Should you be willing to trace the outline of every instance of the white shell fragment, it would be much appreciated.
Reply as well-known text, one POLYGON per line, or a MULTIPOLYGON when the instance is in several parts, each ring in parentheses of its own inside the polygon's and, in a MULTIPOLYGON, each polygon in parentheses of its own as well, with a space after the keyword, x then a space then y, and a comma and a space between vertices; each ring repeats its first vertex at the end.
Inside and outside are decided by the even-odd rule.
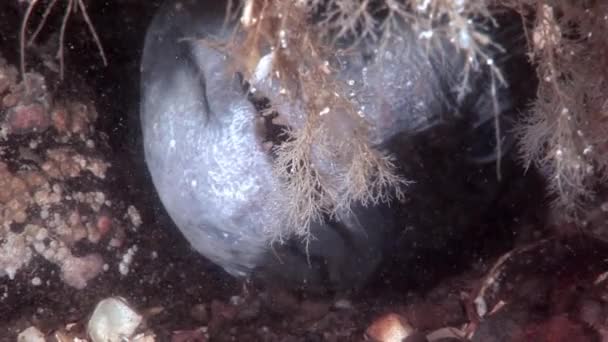
POLYGON ((366 335, 374 341, 383 342, 400 342, 412 334, 414 330, 405 319, 405 318, 397 314, 391 313, 383 316, 375 320, 366 330, 366 335))
POLYGON ((124 339, 132 336, 142 321, 142 316, 137 313, 127 304, 126 300, 120 297, 111 297, 103 300, 98 303, 88 323, 87 328, 88 333, 93 342, 120 342, 124 339))
POLYGON ((146 334, 142 333, 137 335, 131 339, 131 342, 155 342, 156 340, 156 339, 154 334, 146 334))
POLYGON ((267 79, 271 72, 275 56, 274 52, 271 52, 261 58, 260 59, 252 76, 251 83, 255 85, 267 79))
POLYGON ((38 329, 35 327, 31 326, 23 331, 18 335, 17 340, 19 342, 45 342, 46 340, 43 333, 38 329))

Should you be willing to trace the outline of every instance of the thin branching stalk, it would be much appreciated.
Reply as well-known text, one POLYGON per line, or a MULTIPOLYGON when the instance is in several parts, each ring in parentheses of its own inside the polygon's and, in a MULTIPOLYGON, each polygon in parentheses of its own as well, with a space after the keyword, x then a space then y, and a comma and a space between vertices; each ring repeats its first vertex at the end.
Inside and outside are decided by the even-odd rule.
POLYGON ((21 24, 20 35, 20 68, 22 78, 25 78, 26 67, 25 54, 25 48, 27 24, 34 8, 38 0, 31 0, 28 6, 23 20, 21 24))
MULTIPOLYGON (((64 80, 64 73, 65 65, 64 61, 65 49, 65 35, 67 24, 72 12, 80 11, 91 34, 96 45, 104 66, 108 65, 107 58, 99 37, 91 21, 83 0, 66 0, 66 6, 61 22, 59 38, 59 48, 57 54, 60 65, 60 78, 64 80)), ((27 26, 34 8, 39 0, 31 0, 27 8, 21 24, 20 35, 20 66, 22 77, 24 77, 26 70, 26 54, 25 52, 26 40, 30 46, 36 39, 47 22, 50 14, 58 0, 52 0, 50 4, 46 7, 41 20, 29 40, 26 39, 27 26)))
POLYGON ((43 27, 47 21, 50 14, 52 10, 55 6, 58 0, 52 0, 52 1, 46 8, 42 18, 38 25, 36 29, 28 41, 28 46, 31 46, 40 33, 43 27))
MULTIPOLYGON (((99 54, 105 67, 108 63, 103 47, 96 31, 93 25, 87 12, 87 10, 83 0, 76 0, 84 18, 84 19, 98 49, 99 54)), ((69 1, 75 1, 71 0, 69 1)))

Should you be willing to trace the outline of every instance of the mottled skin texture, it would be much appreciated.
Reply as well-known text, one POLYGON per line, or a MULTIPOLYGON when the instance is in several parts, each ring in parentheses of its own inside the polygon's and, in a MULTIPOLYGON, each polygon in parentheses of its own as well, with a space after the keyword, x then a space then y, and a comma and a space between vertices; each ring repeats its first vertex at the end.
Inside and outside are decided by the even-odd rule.
POLYGON ((142 92, 141 114, 146 162, 155 186, 166 209, 173 220, 195 249, 234 276, 247 276, 254 271, 295 284, 320 284, 327 281, 330 287, 347 288, 361 284, 380 262, 386 233, 393 230, 391 214, 382 212, 383 208, 354 208, 354 215, 342 215, 339 222, 330 222, 324 225, 314 224, 312 230, 315 238, 309 246, 309 261, 303 244, 296 241, 271 245, 263 229, 281 219, 277 203, 272 203, 273 193, 278 191, 277 180, 273 177, 271 157, 262 146, 262 138, 256 128, 256 113, 237 78, 229 73, 226 59, 221 53, 195 41, 178 41, 183 38, 221 37, 224 4, 213 1, 170 1, 160 9, 147 34, 142 62, 141 88, 142 92))
MULTIPOLYGON (((410 190, 408 203, 401 206, 364 208, 355 204, 352 215, 340 215, 336 221, 312 225, 314 238, 307 249, 299 240, 271 245, 264 228, 280 226, 283 221, 278 183, 272 172, 272 158, 263 146, 256 112, 237 77, 229 72, 226 56, 195 40, 203 37, 225 38, 227 32, 221 32, 225 4, 221 1, 169 0, 159 10, 147 33, 142 63, 141 89, 142 93, 141 114, 146 162, 156 188, 169 215, 194 248, 234 276, 260 275, 267 279, 284 281, 290 284, 326 285, 337 290, 362 286, 385 256, 392 254, 395 241, 399 240, 401 253, 415 256, 416 248, 445 249, 449 240, 462 236, 462 229, 477 218, 495 195, 497 183, 493 172, 479 171, 477 166, 466 163, 467 154, 474 159, 493 162, 493 114, 486 74, 471 77, 473 93, 458 104, 452 91, 457 84, 463 60, 446 46, 444 52, 428 55, 407 30, 393 42, 388 51, 375 59, 365 59, 366 53, 346 58, 336 56, 337 61, 344 64, 338 77, 347 82, 352 79, 357 105, 366 106, 365 119, 371 125, 370 138, 374 145, 396 152, 406 176, 417 182, 410 190), (405 221, 397 227, 394 218, 398 210, 405 211, 405 221), (453 202, 447 214, 443 207, 453 202)), ((511 111, 508 90, 501 90, 499 106, 500 112, 511 111)), ((260 88, 271 101, 277 96, 275 86, 259 84, 260 88)), ((277 105, 279 112, 297 113, 298 103, 277 105)), ((335 122, 333 129, 347 129, 351 126, 348 122, 335 122)), ((301 119, 293 117, 286 120, 297 127, 301 119)))

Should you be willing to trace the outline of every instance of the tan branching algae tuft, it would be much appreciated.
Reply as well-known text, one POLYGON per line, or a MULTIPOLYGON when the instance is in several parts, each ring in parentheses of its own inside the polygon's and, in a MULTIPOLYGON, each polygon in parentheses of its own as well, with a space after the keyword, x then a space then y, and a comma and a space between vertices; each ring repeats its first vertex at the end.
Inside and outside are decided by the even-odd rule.
POLYGON ((505 85, 500 68, 494 66, 488 51, 501 49, 485 32, 483 25, 494 25, 490 9, 484 1, 440 1, 302 0, 286 1, 264 0, 246 0, 226 20, 239 20, 231 44, 227 47, 235 61, 235 70, 241 72, 250 83, 252 92, 257 92, 270 99, 272 108, 288 126, 286 141, 276 147, 275 172, 282 182, 284 198, 280 202, 284 204, 289 228, 268 227, 268 231, 277 238, 293 234, 308 239, 310 223, 348 211, 354 202, 371 205, 402 198, 409 182, 397 174, 392 157, 381 150, 370 141, 368 122, 362 118, 367 114, 350 98, 347 84, 338 78, 339 66, 334 63, 336 55, 347 55, 356 48, 374 46, 376 53, 382 52, 394 38, 405 34, 404 27, 410 27, 427 49, 436 49, 448 39, 466 61, 457 92, 459 100, 469 92, 469 74, 488 67, 492 76, 492 88, 505 85), (472 22, 474 16, 479 20, 472 22))

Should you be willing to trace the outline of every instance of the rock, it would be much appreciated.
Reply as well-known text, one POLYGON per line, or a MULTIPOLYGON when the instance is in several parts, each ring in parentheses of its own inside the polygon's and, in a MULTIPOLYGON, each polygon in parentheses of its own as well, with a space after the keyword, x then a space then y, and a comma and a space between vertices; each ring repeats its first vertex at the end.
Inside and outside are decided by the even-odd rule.
POLYGON ((599 337, 596 332, 580 323, 572 321, 564 315, 551 317, 551 318, 538 324, 530 324, 524 328, 524 332, 513 340, 517 342, 531 341, 546 342, 576 342, 597 341, 599 337))
POLYGON ((286 291, 279 290, 273 293, 268 293, 264 294, 265 299, 265 303, 269 310, 275 313, 280 314, 292 314, 298 310, 300 304, 297 298, 290 293, 286 291))
POLYGON ((241 305, 241 308, 237 315, 237 320, 242 321, 248 321, 257 318, 260 313, 262 305, 261 300, 257 298, 246 302, 241 305))
POLYGON ((333 306, 335 309, 342 310, 353 310, 354 308, 353 304, 350 300, 344 299, 340 299, 335 302, 333 306))
POLYGON ((69 118, 67 110, 63 105, 56 105, 51 114, 51 119, 53 126, 58 132, 63 134, 68 132, 68 122, 69 118))
POLYGON ((2 106, 6 108, 9 108, 14 106, 18 103, 19 99, 16 95, 11 93, 12 94, 8 94, 2 98, 2 106))
POLYGON ((171 342, 204 342, 208 341, 208 337, 206 331, 203 329, 194 329, 196 330, 178 331, 174 331, 171 337, 171 342))
POLYGON ((300 312, 298 316, 298 320, 306 322, 319 320, 328 313, 331 306, 330 304, 322 301, 318 301, 304 300, 300 305, 300 312))
POLYGON ((375 320, 366 330, 366 335, 374 341, 381 342, 401 342, 414 333, 413 329, 403 317, 394 313, 389 313, 375 320))
POLYGON ((229 322, 235 319, 238 312, 238 308, 234 306, 226 304, 218 300, 213 300, 211 304, 211 319, 208 324, 210 332, 212 335, 221 331, 222 327, 223 327, 229 322))
POLYGON ((441 303, 427 302, 419 302, 408 305, 407 310, 404 314, 409 322, 418 329, 422 330, 437 329, 444 326, 461 324, 466 321, 461 308, 460 303, 457 298, 449 297, 444 297, 444 299, 441 303))
POLYGON ((22 134, 20 133, 41 132, 47 129, 50 125, 51 121, 44 107, 41 104, 33 103, 32 104, 20 105, 10 109, 7 115, 7 120, 9 127, 11 133, 22 134))
POLYGON ((403 340, 403 342, 429 342, 429 341, 425 335, 421 333, 415 332, 403 340))
POLYGON ((82 289, 86 287, 87 283, 101 273, 104 262, 100 255, 96 254, 92 254, 82 257, 78 257, 70 256, 61 264, 62 280, 67 284, 78 289, 82 289))
POLYGON ((196 321, 204 324, 208 322, 209 320, 209 315, 206 304, 195 304, 190 311, 190 316, 196 321))

